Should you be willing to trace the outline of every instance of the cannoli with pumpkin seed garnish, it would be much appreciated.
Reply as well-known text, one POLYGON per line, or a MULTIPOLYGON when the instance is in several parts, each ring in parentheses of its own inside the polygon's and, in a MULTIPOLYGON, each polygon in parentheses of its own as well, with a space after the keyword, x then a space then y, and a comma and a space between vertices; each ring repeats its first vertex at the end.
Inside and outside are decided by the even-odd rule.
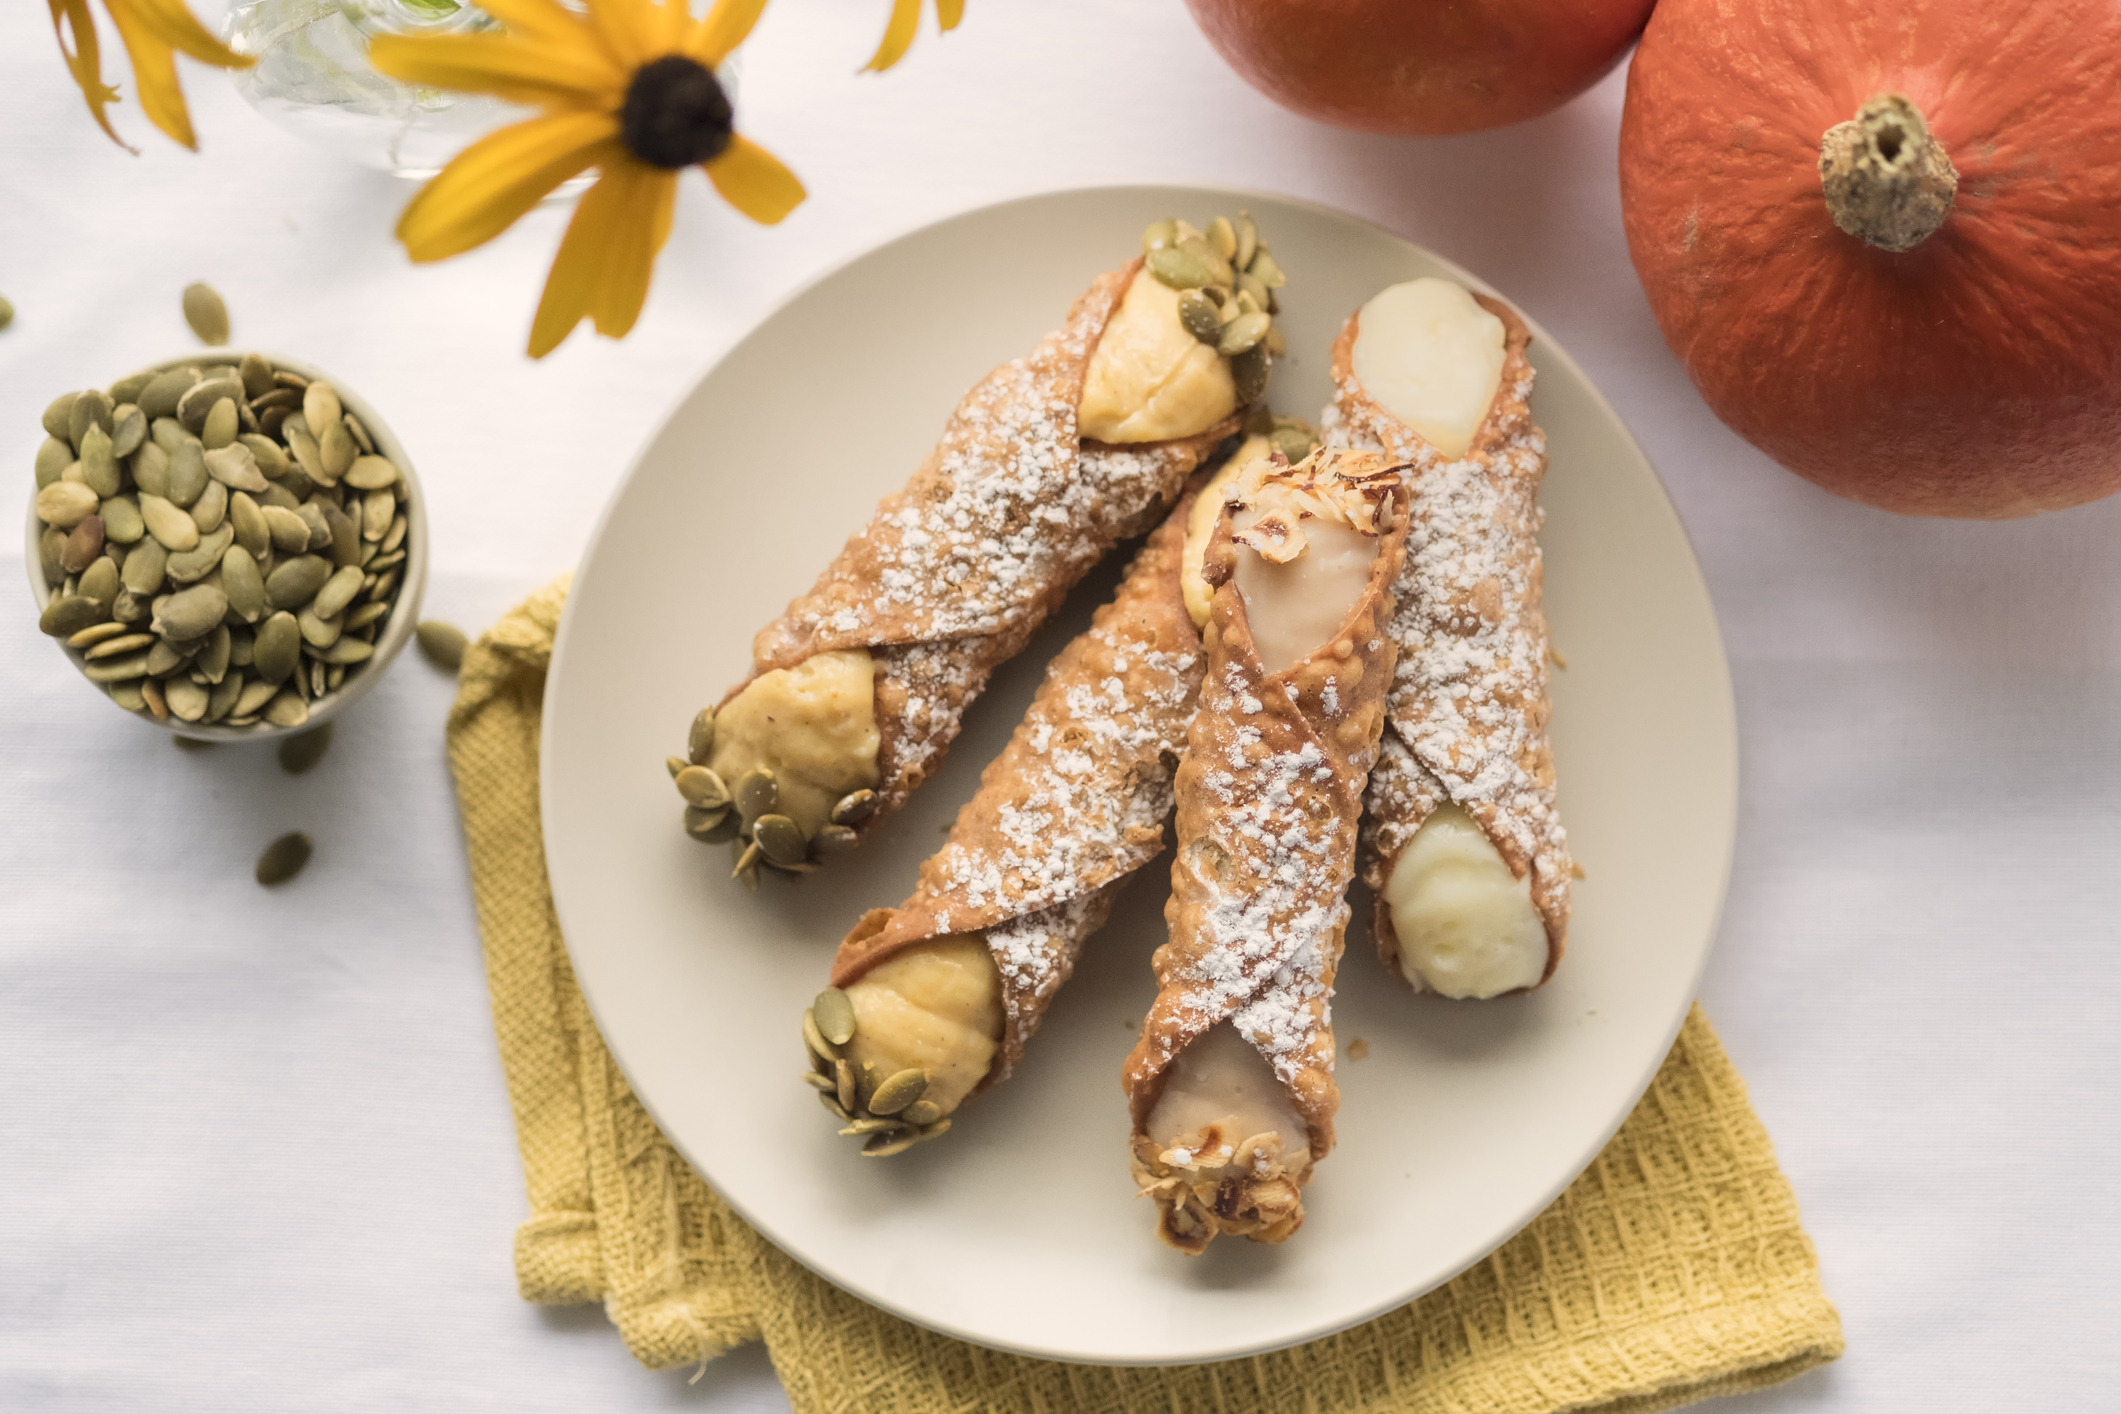
POLYGON ((1529 330, 1508 306, 1447 281, 1423 278, 1384 290, 1347 321, 1331 354, 1335 395, 1322 420, 1329 445, 1375 447, 1414 464, 1411 532, 1390 633, 1400 653, 1387 707, 1388 727, 1366 801, 1362 872, 1375 897, 1374 933, 1384 962, 1415 988, 1458 998, 1485 998, 1536 986, 1551 975, 1563 952, 1572 866, 1555 802, 1555 777, 1548 739, 1547 653, 1536 495, 1546 467, 1544 436, 1530 416, 1529 330))
POLYGON ((1215 221, 1206 233, 1166 220, 1144 234, 1144 254, 1092 282, 1057 333, 983 379, 956 409, 939 443, 907 486, 886 499, 810 590, 754 639, 751 675, 696 720, 677 784, 687 803, 686 828, 699 839, 736 841, 739 875, 755 885, 757 864, 801 872, 880 825, 938 766, 968 705, 1082 575, 1121 539, 1147 531, 1178 497, 1189 476, 1262 396, 1279 338, 1269 318, 1282 276, 1248 219, 1215 221))
POLYGON ((1375 759, 1395 650, 1385 631, 1405 544, 1407 495, 1402 466, 1372 452, 1320 451, 1292 469, 1278 459, 1241 477, 1206 552, 1204 577, 1215 589, 1206 630, 1207 671, 1177 782, 1177 841, 1165 942, 1153 956, 1160 991, 1123 1074, 1132 1114, 1131 1169, 1142 1192, 1156 1202, 1160 1238, 1192 1255, 1221 1233, 1280 1243, 1303 1222, 1302 1188, 1332 1145, 1336 1104, 1329 1002, 1343 942, 1364 784, 1375 759))

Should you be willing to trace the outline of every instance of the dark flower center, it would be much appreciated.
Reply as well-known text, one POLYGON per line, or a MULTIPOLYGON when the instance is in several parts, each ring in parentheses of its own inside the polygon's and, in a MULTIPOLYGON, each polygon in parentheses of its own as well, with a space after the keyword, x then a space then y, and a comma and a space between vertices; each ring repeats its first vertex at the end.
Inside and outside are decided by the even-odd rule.
POLYGON ((728 148, 733 132, 733 110, 723 89, 709 68, 686 56, 669 55, 644 65, 633 75, 620 113, 621 135, 627 147, 644 162, 667 169, 677 169, 711 160, 728 148))

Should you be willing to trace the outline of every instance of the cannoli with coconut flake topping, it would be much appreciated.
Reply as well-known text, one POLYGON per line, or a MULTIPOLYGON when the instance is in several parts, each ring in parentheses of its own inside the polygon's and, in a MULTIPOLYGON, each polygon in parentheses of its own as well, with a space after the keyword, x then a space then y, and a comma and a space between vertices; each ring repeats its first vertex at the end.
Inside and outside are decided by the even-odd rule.
POLYGON ((1530 417, 1529 331, 1509 307, 1445 280, 1423 279, 1386 289, 1347 321, 1332 351, 1335 395, 1321 422, 1328 444, 1372 448, 1414 464, 1411 527, 1390 633, 1399 650, 1380 761, 1370 777, 1361 870, 1376 899, 1374 931, 1383 960, 1413 987, 1457 998, 1484 998, 1537 986, 1551 975, 1564 950, 1572 867, 1555 800, 1555 776, 1548 739, 1547 656, 1537 494, 1546 466, 1544 435, 1530 417))
POLYGON ((1262 397, 1278 336, 1269 317, 1282 276, 1249 222, 1218 220, 1206 231, 1162 221, 1144 235, 1144 255, 1097 279, 1038 349, 993 371, 966 396, 912 482, 886 500, 809 591, 755 637, 752 674, 695 721, 686 759, 672 758, 690 833, 704 841, 735 840, 739 875, 754 884, 759 864, 800 873, 879 826, 933 772, 995 667, 1016 653, 1077 580, 1121 539, 1147 531, 1177 499, 1192 471, 1241 424, 1244 409, 1262 397))
POLYGON ((1203 575, 1215 589, 1205 641, 1208 657, 1200 704, 1177 777, 1177 844, 1165 941, 1153 958, 1160 991, 1123 1073, 1132 1115, 1131 1172, 1157 1208, 1160 1238, 1195 1254, 1221 1233, 1279 1243, 1303 1222, 1302 1189, 1331 1146, 1337 1105, 1329 1001, 1343 941, 1362 793, 1376 754, 1395 649, 1385 632, 1406 538, 1407 492, 1399 465, 1370 452, 1320 451, 1293 469, 1280 460, 1241 479, 1208 547, 1203 575))

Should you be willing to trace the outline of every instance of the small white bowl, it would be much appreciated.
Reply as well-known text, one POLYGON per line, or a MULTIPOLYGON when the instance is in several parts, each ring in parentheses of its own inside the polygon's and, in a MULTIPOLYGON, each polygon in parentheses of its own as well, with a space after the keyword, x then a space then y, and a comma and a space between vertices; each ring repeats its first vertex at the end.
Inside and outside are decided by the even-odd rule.
MULTIPOLYGON (((409 494, 403 504, 408 520, 406 557, 395 603, 376 640, 374 655, 348 672, 339 688, 311 701, 308 719, 298 726, 284 727, 262 721, 243 727, 183 722, 173 715, 159 719, 148 713, 127 713, 180 736, 217 743, 270 740, 300 734, 329 721, 372 689, 414 634, 427 573, 428 551, 424 496, 415 468, 393 431, 369 403, 340 379, 306 362, 258 350, 274 367, 330 383, 345 409, 355 415, 369 433, 378 453, 393 462, 404 475, 409 494)), ((26 567, 40 615, 53 594, 43 579, 40 546, 43 524, 36 518, 32 486, 26 528, 26 567)), ((157 370, 192 365, 237 364, 250 350, 213 347, 140 366, 157 370)), ((87 666, 83 652, 54 640, 78 670, 87 666)), ((100 685, 92 685, 100 697, 109 698, 100 685)))

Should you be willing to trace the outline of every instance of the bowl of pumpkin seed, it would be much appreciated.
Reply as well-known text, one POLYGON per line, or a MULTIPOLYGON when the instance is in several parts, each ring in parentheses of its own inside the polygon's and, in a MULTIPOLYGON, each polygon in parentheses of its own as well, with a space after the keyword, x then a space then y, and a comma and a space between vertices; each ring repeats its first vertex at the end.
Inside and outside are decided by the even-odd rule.
POLYGON ((372 688, 414 632, 427 563, 425 505, 411 461, 387 424, 356 393, 320 369, 280 355, 214 349, 153 364, 106 387, 62 394, 45 409, 27 530, 27 564, 42 631, 57 641, 82 675, 122 708, 180 735, 202 740, 257 740, 298 732, 327 721, 372 688))

